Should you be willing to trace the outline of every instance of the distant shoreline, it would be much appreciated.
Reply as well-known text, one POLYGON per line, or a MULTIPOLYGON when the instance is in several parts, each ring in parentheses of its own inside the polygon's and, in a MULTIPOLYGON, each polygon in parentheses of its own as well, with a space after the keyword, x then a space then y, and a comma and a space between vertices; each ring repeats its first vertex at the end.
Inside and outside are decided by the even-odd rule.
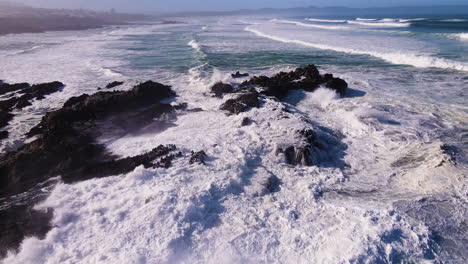
POLYGON ((126 25, 136 21, 142 21, 155 19, 156 17, 150 15, 117 13, 113 11, 107 12, 99 12, 90 10, 78 9, 80 10, 62 9, 35 8, 27 6, 6 4, 0 1, 0 35, 30 33, 41 33, 49 31, 84 30, 99 28, 106 26, 117 25, 126 25))
POLYGON ((11 17, 7 18, 0 18, 0 35, 31 33, 43 33, 49 31, 58 31, 81 30, 93 29, 113 25, 126 25, 130 22, 122 21, 100 21, 96 19, 88 18, 81 18, 61 17, 47 18, 37 17, 33 18, 27 17, 11 17))

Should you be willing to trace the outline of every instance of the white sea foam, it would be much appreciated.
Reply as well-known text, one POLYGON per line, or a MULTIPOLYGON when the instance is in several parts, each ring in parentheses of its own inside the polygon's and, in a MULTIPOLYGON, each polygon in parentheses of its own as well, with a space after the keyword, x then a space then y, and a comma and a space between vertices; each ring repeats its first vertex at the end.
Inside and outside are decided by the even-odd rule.
POLYGON ((347 23, 350 24, 354 24, 372 27, 408 27, 412 25, 409 23, 390 22, 383 21, 383 22, 376 21, 374 22, 365 22, 348 20, 347 23))
POLYGON ((276 22, 288 24, 294 24, 298 26, 315 28, 324 29, 338 30, 345 29, 349 29, 349 28, 341 26, 329 26, 313 24, 309 24, 295 21, 273 19, 272 22, 276 22))
POLYGON ((404 18, 406 19, 398 19, 399 22, 405 22, 418 21, 427 20, 427 18, 418 18, 408 19, 404 18))
POLYGON ((385 53, 366 50, 362 50, 350 48, 339 47, 315 43, 294 39, 290 39, 279 36, 270 35, 246 26, 245 30, 253 33, 259 36, 281 42, 298 44, 304 46, 320 49, 332 50, 351 54, 368 55, 382 59, 393 64, 399 64, 410 65, 416 67, 423 67, 421 68, 431 67, 464 71, 468 71, 468 64, 461 62, 457 62, 445 59, 420 55, 413 54, 391 53, 385 53))
POLYGON ((461 33, 456 35, 458 36, 458 37, 464 40, 468 40, 468 33, 461 33))
POLYGON ((306 20, 314 22, 318 22, 333 23, 343 23, 347 21, 345 20, 339 20, 323 19, 319 19, 309 18, 304 19, 306 20))
POLYGON ((190 46, 194 49, 199 52, 203 52, 202 51, 200 44, 195 40, 191 40, 188 44, 190 46))
POLYGON ((467 22, 468 20, 464 19, 447 19, 445 20, 440 20, 438 21, 445 22, 467 22))
POLYGON ((371 18, 372 19, 364 18, 356 18, 356 21, 376 21, 379 19, 375 19, 371 18))

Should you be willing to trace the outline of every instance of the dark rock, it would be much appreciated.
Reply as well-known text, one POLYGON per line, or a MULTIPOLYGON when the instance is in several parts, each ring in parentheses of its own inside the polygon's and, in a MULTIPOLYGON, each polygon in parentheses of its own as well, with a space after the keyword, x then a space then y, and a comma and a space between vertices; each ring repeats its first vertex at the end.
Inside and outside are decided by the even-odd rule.
POLYGON ((284 154, 286 158, 287 163, 291 165, 298 165, 309 166, 313 165, 310 158, 310 151, 308 147, 299 147, 291 146, 287 148, 286 148, 284 152, 284 154))
POLYGON ((251 124, 252 124, 252 120, 250 118, 246 117, 244 118, 243 119, 241 123, 241 126, 247 126, 251 124))
POLYGON ((50 221, 52 218, 52 210, 42 211, 35 210, 26 205, 14 205, 7 208, 0 209, 0 258, 4 258, 9 250, 16 250, 22 242, 24 238, 34 236, 44 240, 46 234, 51 229, 50 221))
POLYGON ((9 193, 19 193, 24 191, 38 183, 60 174, 64 180, 70 182, 83 179, 83 174, 92 175, 94 171, 100 175, 109 175, 115 173, 123 173, 139 165, 148 165, 148 160, 160 152, 155 153, 151 152, 146 156, 139 156, 126 159, 119 159, 107 153, 103 145, 96 144, 94 137, 101 132, 95 130, 95 121, 103 120, 109 116, 118 114, 127 111, 133 112, 143 108, 142 116, 151 119, 174 110, 170 105, 160 103, 159 100, 175 94, 168 86, 151 82, 147 82, 129 91, 99 92, 95 94, 70 98, 61 109, 48 113, 42 118, 41 122, 28 133, 29 136, 38 135, 37 139, 21 147, 17 151, 9 153, 0 158, 0 196, 9 193))
POLYGON ((175 108, 173 109, 180 110, 186 110, 188 108, 188 104, 186 103, 182 103, 172 106, 175 108))
POLYGON ((36 84, 28 88, 23 89, 18 92, 25 95, 21 96, 24 98, 42 100, 46 94, 47 95, 48 95, 56 92, 60 90, 64 87, 64 84, 60 82, 56 81, 55 82, 39 84, 36 84))
POLYGON ((8 138, 9 134, 9 132, 7 131, 0 131, 0 140, 2 140, 8 138))
POLYGON ((239 96, 235 99, 230 99, 225 102, 221 107, 222 108, 219 109, 228 111, 231 114, 239 114, 239 113, 247 111, 249 108, 254 107, 259 107, 259 94, 255 90, 251 90, 239 96))
POLYGON ((14 114, 11 114, 3 110, 0 110, 0 128, 6 126, 11 119, 12 121, 13 115, 14 114))
POLYGON ((234 88, 229 84, 225 84, 221 82, 218 82, 211 87, 211 92, 215 94, 216 97, 222 98, 224 94, 228 93, 232 93, 234 92, 234 88))
POLYGON ((15 89, 19 89, 18 94, 22 95, 18 97, 13 97, 6 100, 0 101, 0 127, 5 126, 11 120, 13 116, 10 112, 15 108, 20 109, 31 105, 30 101, 34 99, 41 100, 45 98, 44 96, 58 91, 65 85, 59 82, 53 82, 51 83, 37 84, 30 87, 29 88, 29 84, 18 84, 15 89))
MULTIPOLYGON (((103 132, 99 130, 99 124, 111 118, 121 115, 125 117, 130 113, 153 122, 153 118, 175 111, 171 105, 161 103, 160 100, 176 94, 167 86, 152 82, 146 82, 129 91, 101 92, 91 95, 86 95, 70 98, 61 109, 46 114, 38 125, 30 131, 29 135, 37 135, 36 139, 22 146, 15 151, 7 153, 0 158, 0 199, 8 197, 15 197, 22 192, 30 196, 30 190, 56 176, 60 176, 64 182, 71 183, 92 178, 128 173, 136 167, 142 165, 146 167, 170 167, 174 159, 181 156, 181 152, 175 154, 176 149, 174 145, 161 145, 149 152, 141 155, 124 158, 117 157, 109 153, 104 146, 97 143, 95 138, 103 132)), ((51 212, 45 214, 31 209, 37 200, 32 198, 27 201, 24 207, 0 208, 0 255, 5 254, 6 250, 16 250, 24 238, 28 236, 37 236, 42 239, 50 228, 49 223, 51 212)), ((51 91, 50 87, 36 87, 25 95, 35 96, 51 91)), ((17 104, 17 100, 13 102, 3 104, 11 108, 17 104)), ((9 113, 3 112, 8 119, 9 113)), ((133 122, 135 120, 128 120, 124 123, 133 122)))
POLYGON ((194 152, 192 151, 191 153, 190 164, 198 163, 199 164, 205 164, 205 160, 207 157, 206 153, 204 151, 194 152))
POLYGON ((117 81, 113 81, 115 82, 112 82, 106 85, 106 88, 109 89, 119 86, 125 83, 123 82, 117 81))
POLYGON ((10 84, 6 83, 0 83, 0 95, 3 95, 10 92, 16 91, 30 87, 31 86, 27 83, 10 84))
POLYGON ((1 101, 0 102, 0 110, 2 110, 6 112, 10 112, 14 107, 17 103, 19 99, 16 97, 14 97, 9 99, 1 101))
POLYGON ((182 153, 180 152, 179 152, 175 154, 171 154, 163 157, 158 161, 154 164, 153 168, 170 168, 172 165, 172 161, 177 158, 182 157, 182 153))
POLYGON ((297 165, 310 166, 314 165, 314 163, 312 155, 312 151, 311 151, 313 147, 318 147, 317 138, 316 134, 313 130, 309 129, 305 129, 297 132, 304 140, 297 146, 289 146, 285 149, 279 149, 277 153, 284 153, 287 163, 291 165, 297 165))
POLYGON ((146 81, 148 82, 141 83, 132 89, 133 93, 137 96, 140 101, 154 102, 154 100, 162 100, 160 99, 171 97, 176 95, 174 91, 172 91, 171 87, 156 82, 150 81, 146 81))
POLYGON ((235 74, 231 74, 232 79, 233 78, 238 78, 247 77, 250 75, 247 73, 240 73, 238 70, 235 74))
POLYGON ((347 87, 347 83, 338 78, 334 78, 332 74, 326 74, 321 76, 317 68, 313 65, 309 65, 302 68, 298 68, 294 71, 288 72, 280 72, 272 77, 260 76, 259 77, 255 76, 249 80, 244 82, 240 85, 240 88, 248 88, 254 86, 259 86, 265 88, 261 93, 269 96, 273 96, 279 99, 284 98, 291 89, 301 89, 307 91, 315 91, 321 84, 326 84, 327 87, 337 91, 340 95, 344 95, 347 87))
POLYGON ((265 187, 270 193, 277 192, 280 190, 280 186, 282 182, 281 181, 277 176, 273 175, 271 175, 267 180, 265 186, 265 187))
POLYGON ((334 78, 333 75, 331 75, 331 79, 327 80, 326 85, 326 87, 330 88, 336 91, 341 96, 345 96, 346 92, 346 90, 348 87, 348 86, 347 82, 339 78, 334 78))
POLYGON ((161 145, 149 152, 141 155, 120 159, 101 162, 97 162, 89 164, 81 168, 77 168, 72 172, 65 174, 62 178, 64 182, 69 183, 95 178, 122 174, 130 172, 136 167, 142 165, 147 168, 154 166, 168 168, 171 166, 171 161, 180 154, 176 154, 168 155, 172 152, 176 150, 176 146, 172 145, 161 145), (152 162, 158 159, 162 159, 154 164, 152 162))
POLYGON ((24 97, 20 97, 17 101, 17 102, 15 106, 18 109, 22 109, 28 106, 32 105, 32 103, 30 103, 28 99, 24 97))

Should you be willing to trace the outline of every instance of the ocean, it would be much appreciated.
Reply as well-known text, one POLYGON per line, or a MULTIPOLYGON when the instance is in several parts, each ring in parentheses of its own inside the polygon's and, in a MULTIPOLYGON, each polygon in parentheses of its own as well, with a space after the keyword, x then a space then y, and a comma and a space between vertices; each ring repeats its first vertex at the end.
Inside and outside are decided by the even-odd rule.
POLYGON ((6 128, 10 133, 9 138, 0 142, 0 152, 14 151, 26 141, 24 134, 37 124, 45 113, 60 108, 68 98, 86 93, 91 94, 112 81, 124 81, 125 85, 115 88, 125 90, 140 82, 152 80, 171 85, 178 94, 173 103, 187 103, 189 107, 203 109, 179 115, 170 127, 120 135, 103 135, 97 139, 111 153, 124 157, 142 154, 161 144, 174 144, 183 150, 204 150, 209 158, 206 166, 189 165, 181 159, 168 169, 138 167, 131 173, 70 184, 62 183, 59 179, 43 191, 47 197, 35 208, 53 210, 52 228, 44 239, 26 238, 18 252, 10 252, 4 263, 407 263, 465 263, 468 259, 467 191, 468 157, 468 16, 334 16, 322 17, 293 15, 179 17, 176 24, 144 23, 80 31, 68 31, 0 36, 0 79, 8 83, 23 82, 35 83, 61 81, 66 85, 65 89, 16 112, 15 117, 6 128), (332 90, 321 88, 314 92, 291 91, 283 102, 264 100, 262 107, 230 117, 218 109, 224 100, 210 96, 210 87, 219 81, 236 85, 249 78, 234 79, 230 75, 237 71, 268 76, 314 63, 322 73, 331 73, 347 81, 349 88, 346 96, 341 98, 332 90), (293 129, 300 129, 304 122, 320 131, 324 146, 317 166, 293 166, 283 163, 275 153, 279 145, 294 141, 293 129), (262 181, 274 174, 281 182, 277 191, 267 194, 262 191, 262 181), (287 110, 288 118, 279 118, 278 103, 287 110), (239 125, 246 116, 255 123, 245 127, 239 125))

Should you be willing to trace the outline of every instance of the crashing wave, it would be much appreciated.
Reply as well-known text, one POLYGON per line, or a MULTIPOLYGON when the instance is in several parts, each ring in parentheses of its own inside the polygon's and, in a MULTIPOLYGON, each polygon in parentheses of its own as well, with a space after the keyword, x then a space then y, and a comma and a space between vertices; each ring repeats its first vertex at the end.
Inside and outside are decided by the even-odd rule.
POLYGON ((368 55, 382 59, 387 62, 394 64, 410 65, 411 66, 423 68, 431 68, 429 67, 464 71, 468 71, 468 64, 460 62, 457 62, 441 58, 432 57, 413 54, 389 53, 384 53, 372 51, 354 49, 327 45, 308 42, 300 40, 290 39, 272 35, 266 34, 257 30, 248 27, 244 30, 254 33, 258 36, 266 38, 285 43, 292 43, 319 49, 331 50, 345 53, 361 55, 368 55))
POLYGON ((339 20, 323 19, 319 19, 309 18, 304 19, 306 20, 314 22, 318 22, 333 23, 343 23, 347 21, 345 20, 339 20))
POLYGON ((347 29, 347 27, 339 26, 328 26, 322 25, 310 24, 294 21, 285 20, 281 20, 273 19, 272 22, 276 22, 288 24, 294 24, 298 26, 307 27, 317 28, 322 29, 329 29, 334 30, 347 29))

